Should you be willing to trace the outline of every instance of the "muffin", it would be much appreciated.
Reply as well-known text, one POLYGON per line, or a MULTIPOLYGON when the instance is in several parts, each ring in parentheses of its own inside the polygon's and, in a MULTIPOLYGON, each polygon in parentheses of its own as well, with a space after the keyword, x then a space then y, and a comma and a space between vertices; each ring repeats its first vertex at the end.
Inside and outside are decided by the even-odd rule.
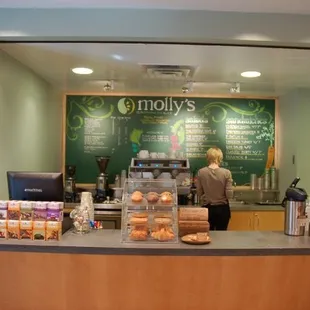
POLYGON ((160 198, 162 203, 165 204, 169 204, 173 202, 173 197, 171 193, 169 192, 164 192, 161 194, 161 198, 160 198))
POLYGON ((139 191, 135 191, 131 196, 131 200, 136 203, 141 202, 143 199, 143 194, 139 191))
POLYGON ((159 195, 155 192, 150 192, 148 193, 146 198, 149 203, 157 203, 159 199, 159 195))

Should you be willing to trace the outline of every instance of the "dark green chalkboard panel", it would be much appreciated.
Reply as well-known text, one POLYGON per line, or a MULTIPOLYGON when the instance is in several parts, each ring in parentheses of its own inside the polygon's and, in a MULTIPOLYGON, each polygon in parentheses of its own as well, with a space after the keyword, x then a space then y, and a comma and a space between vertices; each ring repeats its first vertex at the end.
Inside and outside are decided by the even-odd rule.
POLYGON ((234 179, 238 185, 248 183, 251 173, 262 174, 267 163, 272 165, 272 156, 274 152, 275 100, 242 99, 232 98, 226 99, 212 98, 171 97, 105 96, 81 96, 69 95, 66 101, 66 164, 77 164, 77 183, 94 183, 98 172, 94 155, 112 156, 108 169, 111 181, 123 169, 127 170, 132 157, 136 157, 139 150, 146 149, 150 151, 168 153, 170 149, 181 151, 190 159, 192 169, 198 169, 206 165, 205 154, 209 147, 218 146, 223 150, 224 156, 223 166, 231 169, 234 179))

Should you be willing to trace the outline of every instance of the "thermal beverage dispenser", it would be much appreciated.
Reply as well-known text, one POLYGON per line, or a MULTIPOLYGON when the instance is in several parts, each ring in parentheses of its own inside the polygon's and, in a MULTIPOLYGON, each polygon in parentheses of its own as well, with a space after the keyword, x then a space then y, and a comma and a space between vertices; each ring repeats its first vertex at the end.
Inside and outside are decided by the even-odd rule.
POLYGON ((300 178, 295 178, 291 185, 286 189, 285 197, 282 202, 282 205, 285 209, 285 219, 284 234, 292 236, 301 236, 305 234, 305 226, 307 222, 306 215, 305 210, 306 212, 306 201, 308 196, 305 190, 301 188, 296 188, 297 183, 299 182, 300 178))

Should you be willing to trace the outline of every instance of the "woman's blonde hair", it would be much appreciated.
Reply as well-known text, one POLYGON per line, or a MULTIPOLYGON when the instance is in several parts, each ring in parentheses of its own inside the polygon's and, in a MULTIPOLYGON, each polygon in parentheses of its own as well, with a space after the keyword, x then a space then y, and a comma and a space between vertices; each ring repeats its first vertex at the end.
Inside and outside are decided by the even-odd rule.
POLYGON ((212 147, 214 148, 211 148, 207 151, 206 156, 208 163, 210 164, 214 163, 219 165, 222 161, 223 159, 223 155, 222 150, 216 147, 212 147))

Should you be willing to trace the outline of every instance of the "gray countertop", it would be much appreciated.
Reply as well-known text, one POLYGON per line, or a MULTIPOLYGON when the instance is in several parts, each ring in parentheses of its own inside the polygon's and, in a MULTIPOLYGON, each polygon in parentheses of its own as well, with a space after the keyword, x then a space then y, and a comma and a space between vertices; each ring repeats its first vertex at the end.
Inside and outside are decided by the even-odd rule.
POLYGON ((142 242, 138 242, 127 244, 121 243, 121 234, 120 230, 105 230, 101 231, 95 231, 83 236, 77 235, 70 231, 64 234, 62 240, 58 242, 53 242, 17 240, 0 240, 0 251, 53 253, 92 254, 109 255, 154 255, 177 256, 258 256, 281 255, 310 255, 310 237, 290 237, 285 235, 281 232, 269 232, 253 231, 245 232, 237 231, 209 232, 212 239, 211 244, 197 246, 185 244, 181 242, 174 244, 163 243, 153 244, 146 244, 142 242))

